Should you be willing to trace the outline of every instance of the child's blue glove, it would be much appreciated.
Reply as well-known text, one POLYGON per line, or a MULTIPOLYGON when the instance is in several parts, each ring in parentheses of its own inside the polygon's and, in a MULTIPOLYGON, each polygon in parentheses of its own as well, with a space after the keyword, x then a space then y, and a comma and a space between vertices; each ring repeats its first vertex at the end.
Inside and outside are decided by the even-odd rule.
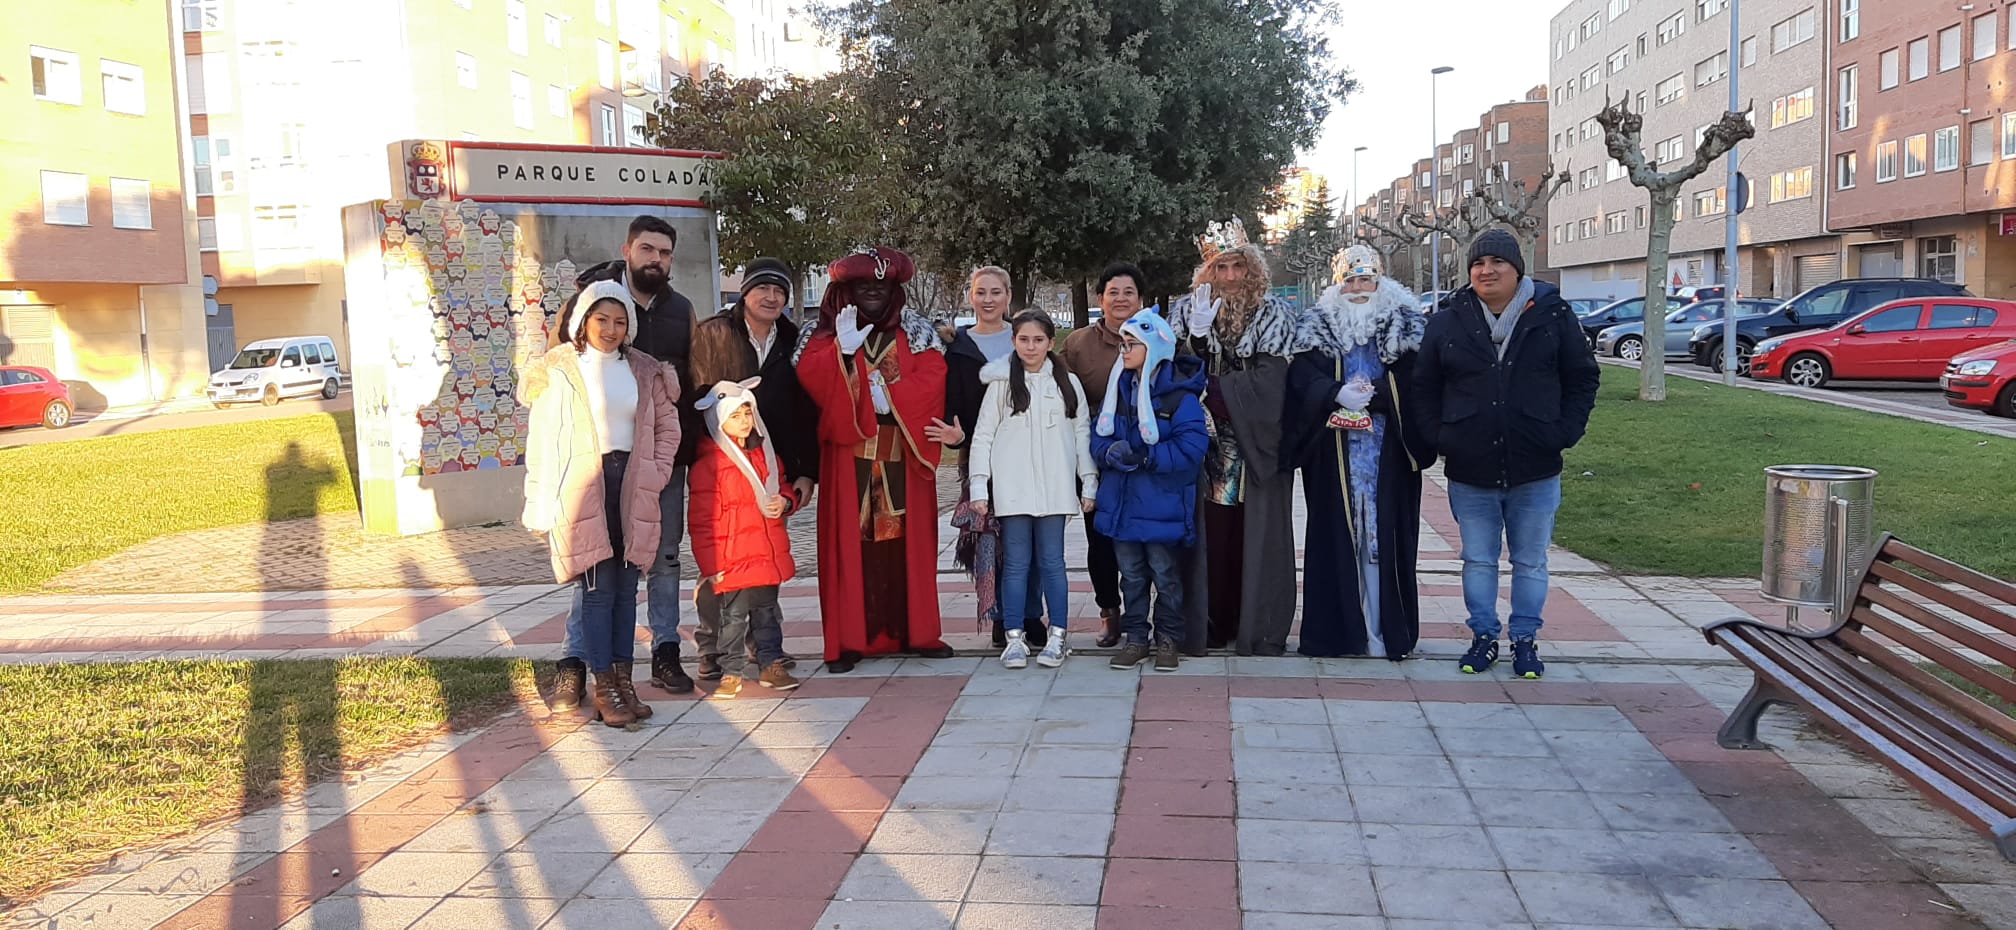
POLYGON ((1136 449, 1128 441, 1116 441, 1106 450, 1105 461, 1108 467, 1121 472, 1132 472, 1146 462, 1147 456, 1145 450, 1136 449))

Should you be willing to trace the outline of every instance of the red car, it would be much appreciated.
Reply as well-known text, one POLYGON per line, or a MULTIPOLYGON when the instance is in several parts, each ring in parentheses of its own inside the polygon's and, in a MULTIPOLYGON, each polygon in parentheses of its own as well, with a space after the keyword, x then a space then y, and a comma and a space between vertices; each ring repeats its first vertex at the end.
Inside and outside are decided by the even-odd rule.
POLYGON ((1790 384, 1817 389, 1832 380, 1937 381, 1946 370, 1948 361, 1973 349, 2016 337, 2016 302, 1960 296, 1939 295, 1888 302, 1827 329, 1772 337, 1757 344, 1752 355, 1752 378, 1781 379, 1790 384))
POLYGON ((69 425, 74 406, 69 389, 47 369, 23 366, 0 366, 0 428, 36 424, 53 429, 69 425))
POLYGON ((2016 338, 2006 342, 1968 352, 1951 359, 1941 380, 1941 386, 1948 403, 1954 406, 1981 409, 2006 417, 2016 417, 2016 338))

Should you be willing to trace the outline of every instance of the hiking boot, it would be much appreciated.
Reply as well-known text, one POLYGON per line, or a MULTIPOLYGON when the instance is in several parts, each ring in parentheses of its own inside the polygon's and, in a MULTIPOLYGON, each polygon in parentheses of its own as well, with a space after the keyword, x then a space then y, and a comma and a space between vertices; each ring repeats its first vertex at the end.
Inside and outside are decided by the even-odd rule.
POLYGON ((1066 629, 1059 627, 1049 631, 1044 647, 1036 659, 1038 665, 1047 668, 1056 668, 1062 665, 1065 659, 1070 653, 1067 640, 1068 636, 1066 629))
POLYGON ((695 678, 701 681, 718 681, 723 674, 719 654, 702 654, 698 660, 695 678))
POLYGON ((1111 648, 1119 644, 1122 635, 1120 627, 1120 610, 1116 608, 1103 608, 1101 612, 1101 631, 1095 642, 1099 648, 1111 648))
POLYGON ((693 679, 683 670, 679 647, 676 641, 654 645, 651 662, 651 681, 672 694, 691 693, 695 687, 693 679))
POLYGON ((796 658, 785 652, 779 662, 787 669, 795 669, 798 663, 796 658))
POLYGON ((911 650, 912 654, 923 658, 938 659, 947 659, 955 657, 958 653, 951 647, 941 642, 934 645, 915 648, 911 650))
POLYGON ((594 675, 591 693, 596 719, 611 727, 620 728, 636 723, 636 716, 623 701, 616 685, 616 678, 613 672, 594 675))
POLYGON ((580 707, 586 695, 587 669, 584 661, 578 658, 562 658, 559 663, 552 697, 549 701, 549 709, 555 713, 574 712, 580 707))
POLYGON ((619 697, 632 712, 635 718, 640 721, 651 717, 654 712, 652 708, 638 697, 634 684, 632 663, 618 661, 613 665, 611 671, 619 697))
POLYGON ((1133 669, 1149 657, 1150 649, 1147 644, 1129 641, 1112 658, 1109 663, 1109 667, 1118 670, 1133 669))
POLYGON ((1534 639, 1529 638, 1514 641, 1512 647, 1514 658, 1513 668, 1515 677, 1526 679, 1540 679, 1544 676, 1545 665, 1538 655, 1537 644, 1534 639))
POLYGON ((775 690, 786 691, 793 690, 800 686, 801 681, 792 675, 781 660, 772 663, 763 669, 759 679, 759 684, 763 687, 775 690))
POLYGON ((1467 674, 1480 674, 1489 670, 1499 658, 1499 643, 1495 635, 1475 634, 1471 646, 1459 661, 1459 670, 1467 674))
POLYGON ((715 689, 708 697, 716 699, 727 699, 736 697, 740 694, 743 684, 743 679, 735 675, 724 675, 720 680, 715 689))
POLYGON ((1159 672, 1172 672, 1177 670, 1180 665, 1179 653, 1175 642, 1167 638, 1160 638, 1155 642, 1154 669, 1159 672))
POLYGON ((1006 669, 1021 669, 1026 668, 1030 655, 1030 651, 1025 639, 1023 630, 1004 631, 1005 645, 999 659, 1006 669))

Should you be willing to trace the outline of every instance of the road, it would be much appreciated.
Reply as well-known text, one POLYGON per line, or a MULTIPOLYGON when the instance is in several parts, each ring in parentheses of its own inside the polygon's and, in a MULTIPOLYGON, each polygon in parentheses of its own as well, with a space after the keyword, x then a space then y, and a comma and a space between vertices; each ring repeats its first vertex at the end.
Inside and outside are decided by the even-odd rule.
POLYGON ((219 411, 205 401, 172 402, 153 408, 89 412, 79 411, 72 425, 58 431, 37 426, 0 429, 0 448, 41 444, 179 428, 248 422, 318 413, 346 412, 352 408, 352 394, 346 387, 335 400, 324 400, 319 397, 284 401, 272 408, 255 404, 235 405, 219 411))

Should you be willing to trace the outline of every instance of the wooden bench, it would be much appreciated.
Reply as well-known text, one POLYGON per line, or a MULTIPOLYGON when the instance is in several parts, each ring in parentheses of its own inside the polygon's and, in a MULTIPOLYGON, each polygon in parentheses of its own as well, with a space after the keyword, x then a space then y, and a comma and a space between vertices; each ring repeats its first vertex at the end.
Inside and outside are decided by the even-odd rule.
POLYGON ((1719 622, 1703 629, 1709 641, 1721 645, 1756 673, 1753 688, 1720 728, 1718 743, 1729 749, 1768 749, 1757 738, 1758 717, 1772 703, 1799 705, 1870 752, 1926 794, 1989 836, 2006 859, 2016 862, 2016 719, 1928 671, 1934 666, 2016 706, 2016 684, 2007 671, 2016 667, 2016 587, 1885 535, 1864 572, 1848 615, 1823 633, 1792 632, 1743 618, 1719 622), (1967 650, 2003 667, 1998 669, 1962 652, 1967 650))

